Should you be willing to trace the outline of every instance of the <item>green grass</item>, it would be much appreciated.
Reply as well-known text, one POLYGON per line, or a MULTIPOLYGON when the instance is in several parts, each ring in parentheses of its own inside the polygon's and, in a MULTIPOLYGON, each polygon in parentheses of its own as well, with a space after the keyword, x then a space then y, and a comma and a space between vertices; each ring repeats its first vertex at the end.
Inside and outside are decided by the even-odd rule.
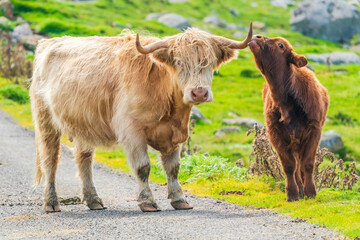
MULTIPOLYGON (((329 189, 320 191, 316 199, 304 200, 294 203, 287 203, 284 188, 284 181, 276 182, 268 178, 246 178, 246 170, 235 167, 233 162, 241 157, 247 167, 253 137, 246 137, 246 128, 237 133, 228 134, 222 138, 214 138, 215 131, 221 127, 222 119, 237 116, 254 118, 264 123, 262 98, 261 93, 264 80, 253 62, 253 57, 249 50, 241 50, 237 59, 219 69, 215 75, 213 83, 214 103, 199 105, 200 110, 211 120, 211 124, 201 122, 196 125, 196 133, 192 138, 194 143, 200 147, 202 152, 210 153, 210 157, 196 156, 183 159, 179 177, 184 187, 194 194, 222 199, 228 202, 259 208, 269 208, 292 217, 303 218, 313 223, 325 226, 353 238, 360 235, 360 194, 355 191, 342 192, 329 189), (230 191, 241 191, 244 195, 221 195, 230 191)), ((99 0, 93 3, 74 3, 51 0, 12 0, 15 7, 15 14, 20 15, 31 23, 31 27, 38 32, 52 37, 67 35, 79 36, 96 35, 114 36, 120 34, 125 26, 137 32, 147 31, 158 36, 177 34, 179 30, 165 26, 154 21, 144 21, 145 16, 152 12, 173 12, 178 13, 189 19, 192 25, 208 30, 213 33, 231 38, 235 30, 215 28, 201 22, 205 16, 214 15, 212 10, 216 9, 216 14, 227 22, 247 26, 250 21, 266 22, 267 28, 263 33, 255 28, 254 33, 264 34, 271 37, 280 36, 287 38, 293 45, 298 54, 321 53, 333 51, 345 51, 338 44, 306 36, 290 31, 289 18, 289 9, 271 7, 269 0, 256 1, 260 7, 251 7, 251 1, 245 0, 213 1, 193 0, 185 3, 171 4, 166 2, 153 0, 112 0, 99 0), (230 14, 231 7, 241 13, 237 18, 230 14)), ((334 129, 341 134, 346 147, 338 156, 360 163, 360 111, 360 87, 359 66, 333 66, 329 72, 327 66, 311 63, 319 80, 328 90, 330 97, 329 121, 325 125, 324 130, 334 129), (345 73, 340 75, 333 73, 338 69, 346 69, 345 73), (345 117, 345 122, 338 119, 345 117)), ((10 113, 23 126, 33 129, 30 103, 20 104, 0 94, 0 108, 10 113)), ((125 154, 121 148, 110 150, 98 149, 95 160, 123 171, 130 173, 125 154)), ((152 168, 149 180, 162 184, 167 181, 156 154, 151 154, 152 168)), ((8 80, 0 78, 0 89, 6 88, 12 83, 8 80)), ((5 28, 10 29, 14 27, 16 22, 6 23, 5 28)), ((63 141, 69 144, 64 136, 63 141)))

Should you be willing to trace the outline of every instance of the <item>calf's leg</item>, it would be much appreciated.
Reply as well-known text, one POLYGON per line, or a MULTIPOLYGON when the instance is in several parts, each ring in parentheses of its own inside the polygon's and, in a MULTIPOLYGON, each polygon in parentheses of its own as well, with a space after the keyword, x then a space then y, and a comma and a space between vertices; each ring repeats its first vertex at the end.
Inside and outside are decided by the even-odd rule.
POLYGON ((55 186, 55 180, 60 151, 60 142, 61 132, 54 127, 51 119, 52 119, 50 111, 42 100, 36 96, 32 96, 32 107, 35 129, 36 155, 36 168, 35 183, 36 185, 40 184, 42 178, 45 177, 44 202, 44 207, 46 212, 59 212, 60 210, 59 202, 57 196, 55 186))
POLYGON ((170 154, 162 154, 162 157, 161 157, 164 170, 165 170, 167 179, 168 194, 168 198, 171 199, 171 205, 177 210, 186 210, 194 208, 192 206, 188 204, 183 193, 181 186, 178 180, 178 176, 180 164, 180 151, 181 147, 177 149, 177 150, 170 154))
POLYGON ((102 201, 98 196, 93 182, 92 173, 92 165, 94 154, 95 149, 90 147, 86 147, 77 141, 75 149, 75 157, 78 167, 80 177, 82 181, 82 185, 83 199, 91 210, 101 210, 106 209, 102 201))
POLYGON ((151 166, 149 157, 147 151, 147 144, 140 141, 135 142, 133 138, 132 141, 128 141, 124 143, 124 147, 127 154, 128 160, 138 180, 139 184, 139 195, 138 200, 140 209, 144 212, 156 212, 161 210, 156 203, 154 199, 148 182, 150 171, 151 166))
POLYGON ((307 140, 304 142, 303 147, 301 153, 302 153, 301 164, 301 171, 303 172, 304 184, 304 195, 310 198, 315 198, 316 196, 316 189, 313 176, 313 172, 314 168, 316 153, 319 143, 321 135, 321 130, 322 129, 313 127, 307 140))
POLYGON ((284 170, 286 177, 286 183, 287 201, 295 201, 299 200, 299 189, 295 179, 296 173, 296 168, 297 166, 296 159, 289 148, 290 142, 291 144, 291 139, 287 129, 282 123, 278 121, 276 114, 274 115, 268 115, 267 117, 268 133, 270 141, 276 150, 278 154, 284 170), (274 121, 270 121, 271 118, 274 121))

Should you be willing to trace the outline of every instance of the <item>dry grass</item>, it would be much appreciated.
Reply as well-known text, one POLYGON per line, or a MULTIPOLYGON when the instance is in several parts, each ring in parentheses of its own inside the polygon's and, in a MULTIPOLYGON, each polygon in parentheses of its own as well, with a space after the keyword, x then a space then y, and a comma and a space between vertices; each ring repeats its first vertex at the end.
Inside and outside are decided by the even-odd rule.
POLYGON ((31 78, 32 72, 32 61, 27 58, 27 54, 25 49, 23 45, 18 42, 16 47, 13 46, 12 39, 8 32, 0 32, 0 47, 1 45, 0 53, 0 72, 2 76, 11 80, 14 84, 19 84, 21 79, 27 79, 31 78))
MULTIPOLYGON (((314 171, 314 179, 318 190, 326 188, 333 188, 341 190, 352 190, 354 185, 358 182, 359 178, 356 168, 356 163, 354 162, 346 166, 342 159, 337 159, 334 154, 330 152, 325 148, 319 148, 316 155, 314 171), (325 160, 330 159, 330 163, 325 160)), ((284 175, 281 164, 277 155, 273 149, 267 135, 265 126, 261 130, 259 126, 255 125, 253 129, 250 129, 247 133, 248 137, 251 133, 255 133, 252 148, 252 152, 250 156, 250 162, 249 171, 251 174, 260 176, 265 175, 270 176, 277 180, 283 179, 284 175)))

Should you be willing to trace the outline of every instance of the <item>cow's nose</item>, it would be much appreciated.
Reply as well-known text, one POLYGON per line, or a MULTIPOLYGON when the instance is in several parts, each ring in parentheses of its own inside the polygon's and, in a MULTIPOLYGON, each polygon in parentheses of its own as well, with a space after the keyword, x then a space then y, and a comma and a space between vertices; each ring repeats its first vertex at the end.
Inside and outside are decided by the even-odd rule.
POLYGON ((207 101, 209 93, 208 94, 208 90, 201 88, 196 88, 191 91, 191 96, 194 102, 203 102, 207 101))

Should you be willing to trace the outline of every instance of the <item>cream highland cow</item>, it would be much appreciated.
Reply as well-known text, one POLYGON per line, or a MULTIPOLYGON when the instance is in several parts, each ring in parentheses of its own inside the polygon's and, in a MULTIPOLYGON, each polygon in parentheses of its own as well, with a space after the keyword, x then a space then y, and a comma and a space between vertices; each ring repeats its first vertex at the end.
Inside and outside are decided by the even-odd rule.
POLYGON ((35 181, 37 185, 45 179, 45 211, 49 212, 60 211, 59 204, 55 188, 55 177, 59 159, 60 139, 63 133, 68 134, 75 142, 75 156, 83 186, 83 198, 89 208, 94 210, 105 209, 104 204, 97 194, 92 178, 92 163, 96 146, 108 147, 120 144, 124 147, 130 164, 139 182, 139 206, 142 211, 159 211, 149 186, 148 180, 150 169, 150 161, 147 151, 148 145, 160 152, 164 169, 167 175, 169 198, 174 209, 191 209, 184 196, 178 178, 181 144, 187 140, 189 117, 193 105, 212 101, 213 95, 211 91, 213 71, 235 56, 235 50, 245 48, 252 37, 251 25, 248 36, 242 43, 193 29, 160 40, 154 37, 145 37, 140 40, 131 34, 124 34, 118 37, 65 37, 42 40, 36 49, 33 78, 30 90, 33 116, 35 124, 37 165, 35 181))

